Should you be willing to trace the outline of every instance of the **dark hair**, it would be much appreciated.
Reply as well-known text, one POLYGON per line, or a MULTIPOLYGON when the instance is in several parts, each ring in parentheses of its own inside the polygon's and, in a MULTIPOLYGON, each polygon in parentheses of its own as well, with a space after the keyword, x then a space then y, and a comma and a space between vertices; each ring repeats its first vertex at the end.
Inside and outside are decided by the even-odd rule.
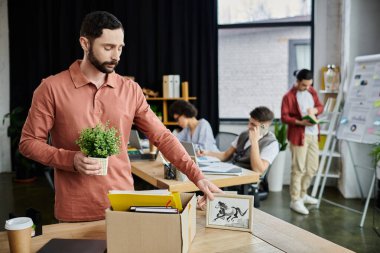
POLYGON ((263 106, 257 107, 250 112, 250 117, 260 122, 264 122, 271 121, 274 119, 274 115, 272 111, 266 107, 263 106))
POLYGON ((297 71, 299 70, 294 71, 293 75, 297 78, 298 81, 306 80, 310 80, 313 79, 313 74, 310 70, 304 69, 300 69, 302 70, 297 71))
POLYGON ((113 15, 112 14, 105 11, 96 11, 90 13, 86 15, 82 22, 80 32, 80 36, 82 36, 87 38, 91 40, 95 39, 101 36, 103 31, 103 29, 108 29, 112 30, 119 29, 119 28, 123 29, 122 23, 113 15))
POLYGON ((172 118, 174 114, 183 115, 188 118, 196 117, 198 112, 194 105, 186 101, 182 100, 177 100, 170 105, 169 110, 169 114, 172 118))

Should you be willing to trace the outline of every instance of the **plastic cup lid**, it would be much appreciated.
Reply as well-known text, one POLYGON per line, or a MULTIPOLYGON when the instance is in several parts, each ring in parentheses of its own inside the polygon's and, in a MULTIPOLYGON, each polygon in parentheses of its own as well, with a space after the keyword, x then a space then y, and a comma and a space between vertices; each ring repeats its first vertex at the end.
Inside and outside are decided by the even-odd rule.
POLYGON ((27 217, 17 217, 19 218, 15 218, 8 220, 6 220, 5 227, 6 230, 20 230, 31 227, 33 226, 33 222, 31 218, 27 217))

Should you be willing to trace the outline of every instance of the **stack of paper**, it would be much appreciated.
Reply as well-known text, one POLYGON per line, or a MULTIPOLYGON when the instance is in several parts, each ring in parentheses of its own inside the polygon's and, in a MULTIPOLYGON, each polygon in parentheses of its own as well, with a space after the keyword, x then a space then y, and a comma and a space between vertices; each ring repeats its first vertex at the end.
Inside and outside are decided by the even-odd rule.
POLYGON ((139 191, 125 191, 113 190, 109 192, 108 197, 110 201, 112 209, 115 211, 128 211, 132 206, 135 207, 147 206, 150 207, 170 207, 178 209, 178 211, 182 212, 182 205, 179 193, 177 192, 170 192, 166 190, 139 191))
POLYGON ((134 206, 130 207, 129 211, 136 212, 153 213, 174 213, 174 214, 178 213, 178 209, 177 208, 167 207, 137 207, 134 206))
POLYGON ((206 164, 211 163, 217 162, 221 162, 220 159, 216 158, 217 157, 207 156, 197 156, 196 158, 198 163, 206 164))
POLYGON ((242 173, 242 168, 238 166, 231 163, 219 162, 212 162, 214 163, 204 164, 200 164, 200 168, 203 173, 208 174, 212 174, 231 175, 241 175, 242 173))

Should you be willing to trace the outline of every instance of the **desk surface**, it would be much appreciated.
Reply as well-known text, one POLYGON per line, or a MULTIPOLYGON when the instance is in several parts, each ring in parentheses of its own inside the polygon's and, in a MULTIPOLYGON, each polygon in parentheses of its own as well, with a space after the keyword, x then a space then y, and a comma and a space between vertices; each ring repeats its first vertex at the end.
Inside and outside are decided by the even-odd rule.
MULTIPOLYGON (((234 231, 208 228, 205 228, 205 212, 197 210, 197 232, 189 252, 191 253, 204 252, 222 252, 226 253, 245 252, 306 252, 310 253, 331 252, 337 253, 342 252, 353 252, 349 250, 300 228, 265 213, 257 209, 254 209, 254 230, 253 235, 247 232, 234 231)), ((51 239, 56 238, 97 239, 106 239, 106 230, 105 221, 77 223, 65 223, 49 225, 43 227, 43 235, 38 237, 32 238, 32 253, 38 250, 51 239)), ((0 232, 0 253, 10 252, 9 249, 6 232, 0 232)))
MULTIPOLYGON (((174 180, 170 180, 164 179, 164 172, 163 165, 160 158, 155 161, 137 161, 131 163, 132 171, 133 174, 141 178, 145 181, 158 188, 163 189, 167 189, 170 191, 187 192, 198 191, 199 189, 190 181, 185 181, 185 182, 174 180)), ((230 186, 253 183, 258 182, 259 178, 259 173, 249 170, 243 168, 243 172, 241 176, 215 175, 205 175, 207 179, 211 181, 219 187, 223 187, 230 186)))

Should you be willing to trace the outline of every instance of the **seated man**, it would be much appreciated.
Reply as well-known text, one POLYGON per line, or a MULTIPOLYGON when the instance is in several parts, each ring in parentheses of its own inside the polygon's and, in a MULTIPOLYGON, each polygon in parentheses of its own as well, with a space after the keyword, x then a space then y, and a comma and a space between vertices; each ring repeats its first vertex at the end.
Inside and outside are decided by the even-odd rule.
POLYGON ((261 174, 266 171, 266 170, 273 161, 279 152, 279 145, 274 134, 268 130, 274 117, 274 113, 266 107, 260 106, 251 111, 247 130, 241 133, 231 144, 230 148, 223 152, 203 151, 202 155, 214 156, 218 158, 222 161, 230 161, 235 164, 244 168, 253 170, 261 174))

